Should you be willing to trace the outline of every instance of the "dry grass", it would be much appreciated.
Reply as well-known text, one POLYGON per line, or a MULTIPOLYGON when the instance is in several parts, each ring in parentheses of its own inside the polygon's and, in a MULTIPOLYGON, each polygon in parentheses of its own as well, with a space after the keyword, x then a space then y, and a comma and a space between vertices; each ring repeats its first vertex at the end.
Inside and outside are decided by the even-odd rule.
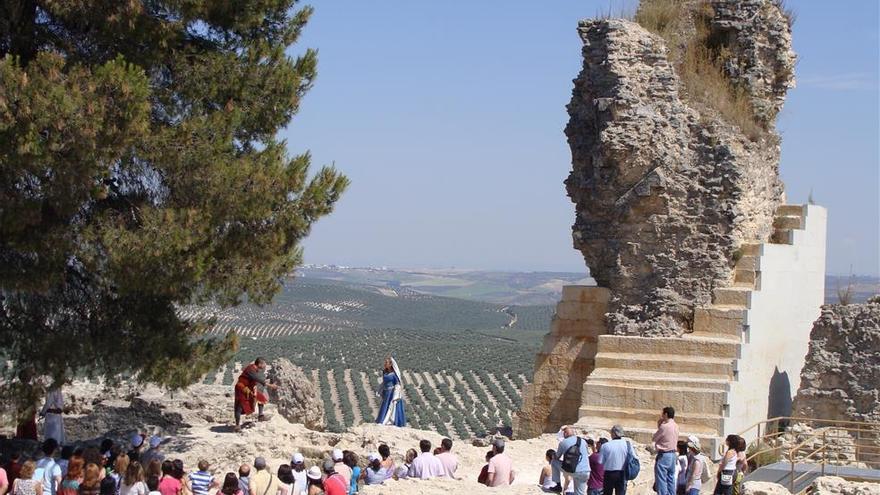
POLYGON ((692 12, 689 19, 685 18, 684 6, 681 0, 643 0, 635 16, 635 21, 648 30, 662 37, 670 48, 670 60, 675 64, 685 89, 685 97, 694 102, 718 112, 724 120, 739 127, 744 134, 755 141, 766 135, 765 129, 755 119, 754 110, 748 95, 732 83, 723 68, 724 63, 729 57, 729 51, 721 40, 713 39, 710 24, 714 13, 709 2, 704 2, 692 12), (694 35, 688 40, 680 40, 681 32, 690 32, 694 35), (681 25, 686 22, 691 22, 693 26, 681 25))

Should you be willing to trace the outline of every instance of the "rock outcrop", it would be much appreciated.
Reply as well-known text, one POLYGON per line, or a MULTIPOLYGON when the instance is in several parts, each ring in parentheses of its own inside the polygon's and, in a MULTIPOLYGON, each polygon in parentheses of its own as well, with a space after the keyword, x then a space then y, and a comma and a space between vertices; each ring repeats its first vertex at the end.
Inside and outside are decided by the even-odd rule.
POLYGON ((764 130, 755 139, 710 106, 690 98, 665 41, 636 23, 619 19, 581 21, 578 31, 583 42, 583 68, 576 80, 568 112, 571 118, 565 130, 572 153, 573 168, 566 182, 568 194, 577 207, 572 236, 598 285, 612 290, 607 324, 611 333, 648 336, 672 336, 692 331, 694 309, 712 303, 712 289, 733 285, 733 269, 743 244, 765 241, 772 234, 774 213, 783 200, 783 188, 778 176, 779 142, 772 123, 793 80, 790 30, 782 12, 772 0, 714 1, 688 2, 681 15, 693 16, 695 6, 711 6, 706 42, 713 51, 725 54, 723 65, 731 88, 749 96, 753 122, 764 130))
POLYGON ((880 421, 880 297, 876 296, 864 304, 841 305, 837 304, 824 306, 820 317, 814 324, 805 365, 801 374, 801 383, 793 405, 795 416, 863 421, 880 421))
POLYGON ((325 426, 324 415, 324 407, 317 387, 301 368, 284 358, 273 360, 267 373, 267 377, 270 382, 278 385, 278 389, 269 391, 271 401, 275 404, 280 414, 291 423, 301 423, 308 428, 314 430, 323 430, 325 426))

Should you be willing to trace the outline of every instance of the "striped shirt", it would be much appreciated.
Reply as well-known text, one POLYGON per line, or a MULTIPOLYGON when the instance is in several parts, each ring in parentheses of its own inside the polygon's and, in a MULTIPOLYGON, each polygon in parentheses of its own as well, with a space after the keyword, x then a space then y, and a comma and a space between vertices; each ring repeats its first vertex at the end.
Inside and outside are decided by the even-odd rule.
POLYGON ((213 480, 213 475, 205 471, 196 471, 198 472, 191 473, 189 477, 191 482, 192 492, 196 495, 207 495, 209 491, 209 488, 213 480))

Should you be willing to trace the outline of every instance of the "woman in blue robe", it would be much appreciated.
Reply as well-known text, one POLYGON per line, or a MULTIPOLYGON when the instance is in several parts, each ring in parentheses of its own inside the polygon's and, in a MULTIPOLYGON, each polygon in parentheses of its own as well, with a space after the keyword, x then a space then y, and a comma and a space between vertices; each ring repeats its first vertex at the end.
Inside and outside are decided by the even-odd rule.
POLYGON ((376 423, 384 425, 405 426, 406 420, 404 409, 402 376, 396 362, 393 358, 389 357, 385 359, 383 367, 383 374, 381 394, 382 401, 376 423))

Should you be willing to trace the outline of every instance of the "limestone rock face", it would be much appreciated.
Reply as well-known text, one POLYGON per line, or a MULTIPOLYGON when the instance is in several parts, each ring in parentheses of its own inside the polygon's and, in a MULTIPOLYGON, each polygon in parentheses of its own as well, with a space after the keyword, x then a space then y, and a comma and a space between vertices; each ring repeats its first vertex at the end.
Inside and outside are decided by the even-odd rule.
MULTIPOLYGON (((651 336, 672 336, 692 330, 693 308, 710 304, 712 288, 731 286, 737 251, 742 244, 765 241, 771 232, 774 212, 784 198, 778 173, 779 141, 770 124, 763 138, 753 141, 706 106, 693 104, 685 97, 683 85, 669 57, 666 42, 631 21, 614 19, 581 21, 578 31, 583 43, 583 68, 576 80, 568 111, 570 120, 565 130, 572 153, 573 169, 565 182, 568 194, 577 207, 573 233, 574 246, 581 251, 597 285, 612 289, 607 326, 612 333, 651 336)), ((713 1, 713 39, 728 45, 730 79, 751 97, 758 121, 772 122, 792 81, 790 35, 785 19, 771 0, 713 1)))
POLYGON ((292 423, 300 423, 313 430, 323 430, 325 426, 323 403, 317 388, 310 378, 300 368, 283 357, 270 362, 270 368, 267 372, 267 378, 270 382, 278 385, 277 390, 269 390, 270 398, 277 408, 280 415, 292 423))
POLYGON ((825 476, 817 479, 811 486, 812 493, 831 495, 880 495, 880 483, 862 482, 849 481, 839 477, 833 476, 825 476))
POLYGON ((827 305, 823 307, 821 315, 814 324, 811 334, 809 350, 801 374, 801 383, 793 405, 794 415, 798 416, 866 421, 880 421, 880 299, 875 298, 864 304, 838 305, 827 305))
POLYGON ((744 495, 788 495, 791 493, 784 487, 776 483, 755 481, 748 481, 744 483, 744 495))

